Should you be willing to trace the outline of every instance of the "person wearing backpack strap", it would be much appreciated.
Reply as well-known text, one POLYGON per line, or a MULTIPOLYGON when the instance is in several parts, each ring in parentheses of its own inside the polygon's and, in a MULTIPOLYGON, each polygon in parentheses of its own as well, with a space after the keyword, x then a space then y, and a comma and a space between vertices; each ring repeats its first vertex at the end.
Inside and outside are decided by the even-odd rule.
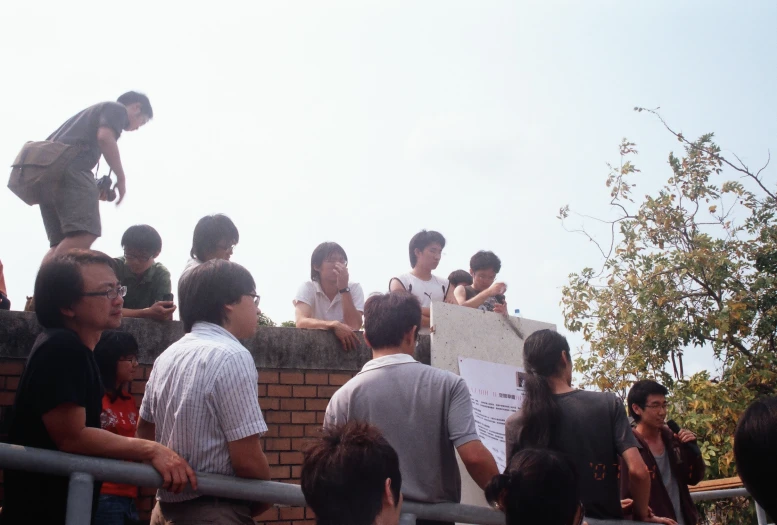
POLYGON ((423 230, 412 237, 409 246, 409 256, 412 269, 410 272, 394 277, 390 280, 389 287, 390 292, 406 291, 417 297, 422 307, 422 324, 419 334, 430 334, 430 313, 431 303, 442 301, 452 304, 458 304, 454 297, 453 290, 447 279, 432 274, 439 264, 446 241, 440 232, 423 230))
MULTIPOLYGON (((89 249, 94 241, 101 235, 101 224, 99 210, 99 199, 104 197, 98 188, 92 172, 102 155, 117 178, 115 189, 118 194, 117 205, 121 203, 126 193, 125 175, 117 143, 123 131, 134 131, 146 124, 154 115, 147 95, 131 91, 120 96, 116 102, 102 102, 85 109, 70 118, 48 137, 45 143, 28 143, 19 155, 20 160, 27 156, 24 149, 36 144, 51 148, 74 146, 68 150, 75 156, 54 173, 47 174, 41 183, 39 204, 50 247, 43 260, 45 262, 74 248, 89 249)), ((35 203, 27 200, 28 204, 35 203)))

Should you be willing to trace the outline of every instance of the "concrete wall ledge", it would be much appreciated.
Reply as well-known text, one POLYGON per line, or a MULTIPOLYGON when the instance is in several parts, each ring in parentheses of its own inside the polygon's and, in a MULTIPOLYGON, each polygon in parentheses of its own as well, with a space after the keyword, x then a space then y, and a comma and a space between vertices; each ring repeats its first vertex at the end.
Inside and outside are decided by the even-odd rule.
MULTIPOLYGON (((301 369, 358 371, 371 357, 371 352, 363 342, 362 332, 357 333, 362 345, 354 351, 345 351, 334 334, 326 331, 279 327, 260 327, 253 339, 243 342, 253 356, 258 369, 301 369)), ((140 346, 139 361, 144 364, 152 364, 156 357, 174 342, 184 335, 183 324, 178 321, 160 322, 151 320, 127 318, 123 320, 121 329, 134 334, 140 346)), ((26 359, 41 329, 34 314, 29 312, 0 311, 0 359, 14 358, 26 359)), ((420 336, 415 358, 426 364, 430 364, 430 336, 420 336)))

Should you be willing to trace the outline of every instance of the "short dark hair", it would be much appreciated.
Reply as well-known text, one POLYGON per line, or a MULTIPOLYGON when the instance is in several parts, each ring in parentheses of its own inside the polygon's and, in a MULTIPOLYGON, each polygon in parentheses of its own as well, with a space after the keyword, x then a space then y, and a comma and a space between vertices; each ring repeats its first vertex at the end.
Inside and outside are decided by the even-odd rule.
POLYGON ((121 95, 117 100, 120 103, 126 106, 136 103, 140 103, 141 113, 147 115, 149 119, 153 118, 153 111, 148 97, 144 94, 134 91, 130 91, 121 95))
POLYGON ((636 422, 640 421, 641 417, 635 413, 632 407, 635 404, 643 409, 645 408, 649 395, 657 395, 668 396, 668 389, 654 380, 641 380, 634 383, 628 393, 627 397, 628 413, 636 422))
POLYGON ((470 269, 474 272, 481 270, 492 269, 498 274, 501 269, 501 259, 491 251, 480 250, 470 258, 470 269))
POLYGON ((334 242, 325 242, 318 245, 313 252, 311 258, 311 281, 320 281, 320 272, 314 269, 316 266, 320 267, 324 260, 332 254, 337 254, 342 255, 346 262, 348 261, 347 255, 343 248, 338 244, 334 242))
POLYGON ((116 386, 116 369, 120 358, 127 356, 137 356, 139 352, 138 342, 131 333, 115 330, 103 331, 101 338, 94 349, 94 356, 99 369, 104 388, 114 402, 117 398, 130 399, 130 394, 123 392, 122 385, 116 386))
POLYGON ((217 249, 219 242, 226 241, 231 244, 237 244, 239 241, 239 233, 237 228, 230 218, 223 214, 215 214, 206 216, 200 219, 194 229, 192 247, 190 252, 190 256, 204 262, 206 254, 212 252, 217 249))
POLYGON ((497 475, 490 481, 485 490, 486 499, 491 504, 500 503, 505 514, 507 525, 519 525, 525 523, 541 523, 549 525, 567 525, 572 523, 580 503, 580 490, 578 484, 578 475, 572 461, 564 455, 551 449, 524 449, 513 456, 503 474, 497 475))
POLYGON ((734 436, 734 452, 737 471, 746 489, 773 520, 777 516, 777 479, 774 474, 777 470, 777 455, 774 450, 777 446, 777 397, 772 396, 758 399, 751 403, 739 419, 734 436))
POLYGON ((162 239, 158 232, 152 227, 148 225, 133 225, 126 230, 123 235, 121 241, 122 248, 128 248, 140 251, 145 253, 156 254, 160 253, 162 249, 162 239))
POLYGON ((450 273, 448 280, 450 284, 454 288, 459 285, 471 286, 473 283, 473 278, 470 273, 465 270, 461 269, 460 270, 456 270, 450 273))
POLYGON ((303 450, 303 461, 301 469, 301 487, 307 503, 315 514, 317 525, 371 525, 382 510, 385 481, 390 478, 392 493, 397 506, 400 500, 401 478, 398 455, 376 427, 364 422, 350 421, 344 425, 323 429, 321 436, 310 441, 303 450))
POLYGON ((101 252, 90 250, 73 249, 44 263, 38 271, 34 287, 35 311, 39 324, 45 328, 64 328, 65 322, 61 310, 71 307, 81 299, 84 292, 84 279, 81 271, 82 267, 90 265, 103 264, 113 269, 113 260, 107 255, 101 252))
POLYGON ((404 291, 397 291, 384 294, 375 294, 369 297, 364 306, 364 336, 372 349, 377 350, 384 348, 399 346, 405 335, 415 326, 417 330, 421 328, 422 311, 418 299, 413 295, 404 291))
POLYGON ((442 234, 436 231, 432 231, 422 230, 422 231, 414 235, 410 241, 409 246, 409 255, 411 267, 415 267, 417 263, 417 256, 414 254, 416 249, 422 251, 431 244, 436 243, 440 244, 440 246, 444 249, 446 241, 442 234))
POLYGON ((194 324, 198 322, 208 322, 222 326, 226 320, 225 306, 238 303, 245 295, 256 293, 256 287, 255 282, 249 271, 240 265, 226 260, 215 259, 201 264, 185 274, 179 282, 178 293, 179 297, 180 317, 186 333, 190 332, 194 324))

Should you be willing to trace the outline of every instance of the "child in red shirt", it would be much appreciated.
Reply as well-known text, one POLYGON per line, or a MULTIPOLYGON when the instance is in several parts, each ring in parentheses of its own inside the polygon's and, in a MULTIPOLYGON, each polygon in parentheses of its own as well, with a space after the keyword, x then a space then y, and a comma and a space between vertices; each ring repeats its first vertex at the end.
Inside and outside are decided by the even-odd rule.
MULTIPOLYGON (((105 392, 102 402, 101 428, 126 437, 135 437, 138 418, 138 411, 134 398, 128 393, 128 388, 138 364, 138 343, 130 333, 115 331, 105 331, 94 351, 94 356, 99 367, 105 392)), ((135 501, 139 491, 136 486, 104 482, 101 489, 97 510, 94 516, 93 525, 122 525, 139 522, 135 501)))

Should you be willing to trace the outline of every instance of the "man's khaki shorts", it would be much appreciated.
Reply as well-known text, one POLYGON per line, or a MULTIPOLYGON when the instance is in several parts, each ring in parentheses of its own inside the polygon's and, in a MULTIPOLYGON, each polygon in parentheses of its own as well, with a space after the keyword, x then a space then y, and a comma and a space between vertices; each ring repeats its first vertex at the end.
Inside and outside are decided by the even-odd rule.
POLYGON ((44 196, 44 201, 40 203, 40 209, 50 246, 57 246, 65 237, 79 233, 88 233, 99 237, 101 233, 101 223, 99 211, 99 192, 97 188, 96 181, 91 171, 75 169, 71 167, 66 170, 57 188, 52 187, 51 195, 44 196))

